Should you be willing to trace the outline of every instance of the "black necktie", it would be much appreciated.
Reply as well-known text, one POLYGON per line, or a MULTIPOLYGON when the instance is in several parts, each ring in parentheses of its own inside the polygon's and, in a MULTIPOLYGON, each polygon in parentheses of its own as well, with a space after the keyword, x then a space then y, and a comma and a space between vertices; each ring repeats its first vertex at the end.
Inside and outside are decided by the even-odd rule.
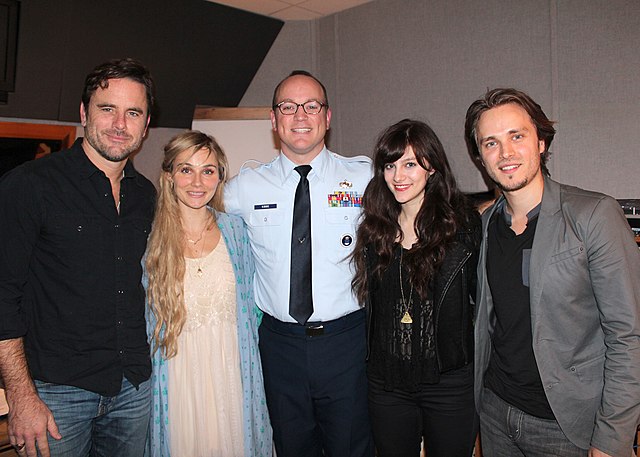
POLYGON ((309 183, 307 176, 311 169, 311 165, 302 165, 295 168, 301 177, 296 189, 293 212, 292 236, 291 245, 290 296, 289 307, 289 313, 299 324, 305 324, 313 312, 312 288, 311 253, 311 211, 310 204, 309 183))

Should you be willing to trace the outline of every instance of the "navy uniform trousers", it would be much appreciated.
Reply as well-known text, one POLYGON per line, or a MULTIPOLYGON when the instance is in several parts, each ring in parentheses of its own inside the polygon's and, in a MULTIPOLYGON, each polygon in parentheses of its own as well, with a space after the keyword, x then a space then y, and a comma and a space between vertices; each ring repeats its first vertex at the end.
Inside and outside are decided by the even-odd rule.
POLYGON ((274 441, 278 457, 373 457, 374 453, 368 412, 366 372, 365 368, 366 346, 364 309, 330 322, 300 324, 282 322, 266 314, 259 329, 259 345, 261 354, 267 402, 274 433, 274 441))

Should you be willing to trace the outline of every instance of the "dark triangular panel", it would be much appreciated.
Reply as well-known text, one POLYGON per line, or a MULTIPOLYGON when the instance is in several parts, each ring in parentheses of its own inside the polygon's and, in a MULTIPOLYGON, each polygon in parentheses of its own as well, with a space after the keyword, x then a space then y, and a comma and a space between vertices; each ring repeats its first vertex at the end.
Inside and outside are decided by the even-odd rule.
POLYGON ((56 0, 56 9, 41 0, 30 0, 22 10, 29 48, 18 46, 18 61, 16 99, 25 101, 34 108, 31 114, 16 104, 12 109, 11 95, 7 111, 0 109, 0 116, 50 119, 51 106, 41 107, 30 98, 44 92, 47 103, 57 100, 56 116, 59 120, 77 122, 80 97, 85 75, 96 65, 111 58, 134 57, 144 62, 151 70, 157 84, 158 109, 151 126, 172 127, 190 127, 195 105, 237 106, 283 25, 281 21, 202 0, 56 0), (37 77, 32 74, 37 65, 30 56, 42 56, 53 65, 41 69, 37 77), (31 72, 26 78, 30 84, 19 86, 21 63, 31 72), (47 24, 56 29, 55 33, 48 29, 41 30, 45 17, 47 24))

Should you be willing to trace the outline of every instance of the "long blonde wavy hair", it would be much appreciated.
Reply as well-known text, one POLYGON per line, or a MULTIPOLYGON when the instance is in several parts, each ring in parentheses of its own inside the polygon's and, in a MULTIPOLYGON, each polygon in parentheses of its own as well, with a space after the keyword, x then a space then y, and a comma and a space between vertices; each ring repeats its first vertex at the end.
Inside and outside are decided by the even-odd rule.
POLYGON ((184 236, 178 200, 171 178, 175 173, 176 157, 183 152, 189 150, 192 155, 203 148, 216 155, 218 163, 219 183, 212 199, 209 203, 215 210, 224 211, 223 196, 226 179, 228 163, 225 153, 213 137, 198 131, 185 131, 172 138, 164 147, 164 159, 162 165, 162 172, 159 179, 159 189, 152 231, 148 242, 146 258, 146 268, 148 276, 147 298, 156 320, 152 341, 154 353, 159 348, 167 359, 177 355, 177 341, 186 320, 186 310, 183 291, 185 270, 184 249, 184 236))

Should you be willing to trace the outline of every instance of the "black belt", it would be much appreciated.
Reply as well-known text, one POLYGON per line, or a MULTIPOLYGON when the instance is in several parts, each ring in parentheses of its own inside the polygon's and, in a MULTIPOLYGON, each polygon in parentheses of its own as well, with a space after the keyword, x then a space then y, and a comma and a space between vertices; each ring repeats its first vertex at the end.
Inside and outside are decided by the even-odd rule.
POLYGON ((281 321, 268 314, 264 313, 261 324, 278 333, 299 336, 317 337, 349 329, 365 322, 365 310, 361 309, 334 320, 318 322, 308 322, 304 325, 281 321))

